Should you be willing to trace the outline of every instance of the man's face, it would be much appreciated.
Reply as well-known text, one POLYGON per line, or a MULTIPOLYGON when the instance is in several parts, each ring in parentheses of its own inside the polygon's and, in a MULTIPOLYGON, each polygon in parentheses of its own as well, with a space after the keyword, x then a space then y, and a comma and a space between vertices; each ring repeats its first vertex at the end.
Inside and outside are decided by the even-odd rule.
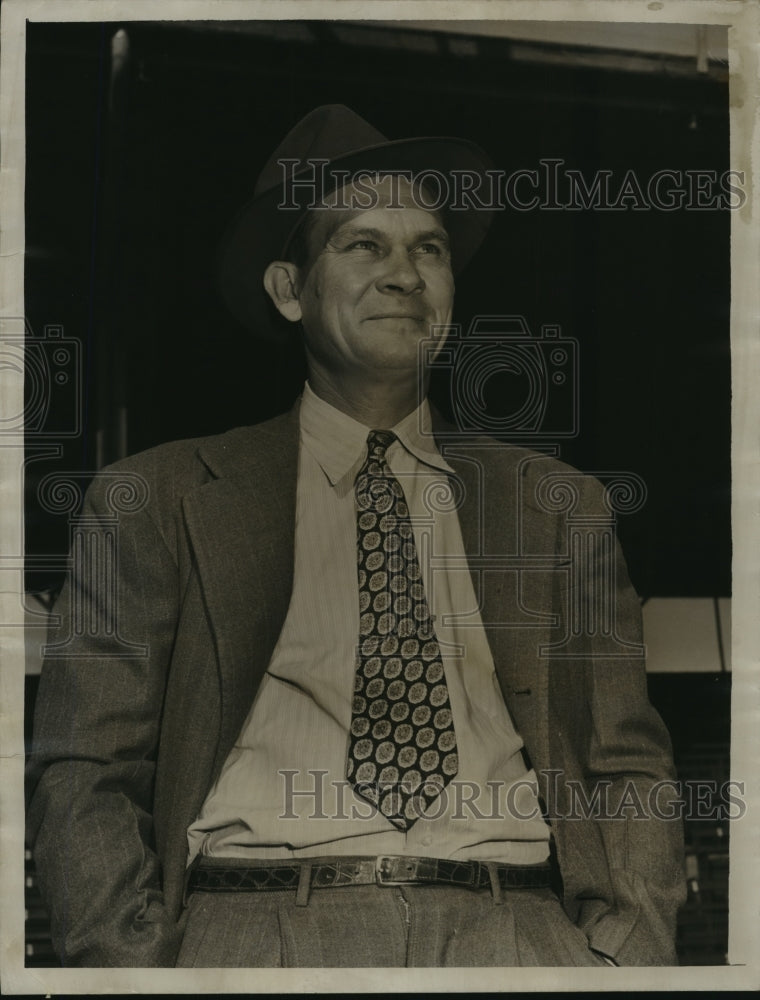
MULTIPOLYGON (((313 361, 332 374, 355 374, 388 371, 416 371, 419 341, 431 336, 431 326, 450 322, 454 290, 448 239, 438 215, 416 206, 409 184, 398 178, 385 177, 372 187, 377 195, 377 206, 363 211, 336 207, 317 211, 309 234, 310 261, 299 273, 298 298, 307 349, 313 361), (392 198, 394 204, 404 207, 387 207, 392 198)), ((342 204, 351 204, 352 187, 342 190, 342 204)))

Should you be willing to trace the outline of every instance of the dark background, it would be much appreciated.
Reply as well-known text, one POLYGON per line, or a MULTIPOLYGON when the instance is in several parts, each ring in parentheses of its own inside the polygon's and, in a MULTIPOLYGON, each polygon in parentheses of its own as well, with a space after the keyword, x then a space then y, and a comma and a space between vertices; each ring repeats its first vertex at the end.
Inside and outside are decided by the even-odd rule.
MULTIPOLYGON (((509 40, 406 30, 401 26, 324 22, 28 24, 27 55, 26 311, 33 337, 42 344, 51 324, 81 343, 81 429, 74 428, 73 381, 51 388, 48 418, 27 437, 26 502, 27 590, 50 596, 64 578, 68 516, 45 511, 36 496, 39 483, 50 472, 92 472, 111 461, 170 439, 214 433, 283 412, 300 390, 305 373, 298 354, 258 341, 228 314, 215 289, 214 262, 217 244, 230 219, 252 193, 258 171, 288 128, 319 103, 346 103, 391 138, 429 134, 464 136, 482 145, 502 170, 538 169, 540 158, 559 158, 590 180, 601 169, 613 171, 613 188, 631 168, 644 185, 656 170, 728 170, 728 73, 715 63, 699 74, 694 60, 651 57, 638 73, 560 46, 532 45, 530 56, 509 40), (129 57, 115 74, 111 52, 113 35, 121 26, 127 33, 129 57), (43 457, 49 443, 62 446, 58 458, 43 457)), ((641 596, 717 597, 730 595, 730 504, 729 211, 500 211, 482 250, 458 281, 455 319, 466 326, 473 314, 523 314, 534 332, 551 323, 580 343, 580 434, 561 443, 561 458, 588 471, 633 471, 647 483, 648 502, 618 525, 633 582, 641 596)), ((679 776, 724 781, 728 774, 730 674, 649 675, 650 696, 671 731, 679 776)), ((727 822, 687 823, 688 901, 679 921, 678 953, 685 964, 723 963, 727 937, 727 822)), ((28 858, 27 964, 54 964, 47 920, 28 858)), ((495 379, 487 398, 496 413, 516 387, 495 379)), ((435 399, 446 412, 450 386, 439 378, 435 399)), ((26 695, 31 710, 37 678, 29 676, 26 695)))
MULTIPOLYGON (((612 190, 632 168, 643 184, 658 170, 728 170, 728 86, 725 72, 700 73, 685 59, 638 73, 516 58, 509 39, 473 39, 379 26, 313 22, 210 25, 158 23, 128 23, 129 61, 111 86, 111 40, 120 25, 29 24, 27 53, 27 316, 37 338, 52 323, 83 343, 84 434, 68 441, 61 461, 38 459, 27 466, 27 542, 30 553, 66 552, 66 517, 45 515, 35 500, 36 483, 49 471, 94 468, 166 440, 212 433, 267 418, 289 407, 305 374, 298 356, 258 341, 228 314, 215 289, 215 248, 230 218, 251 195, 258 170, 288 128, 320 103, 345 102, 391 138, 427 134, 461 135, 482 145, 502 170, 537 169, 541 158, 556 156, 590 180, 599 168, 613 171, 612 190)), ((580 341, 580 435, 562 443, 562 458, 588 471, 629 470, 644 478, 649 493, 645 506, 618 525, 635 587, 642 596, 726 596, 730 593, 729 460, 729 211, 506 211, 498 213, 487 242, 458 283, 455 319, 465 325, 475 313, 523 314, 535 334, 543 324, 559 324, 563 335, 580 341)), ((41 568, 29 577, 30 590, 55 585, 55 573, 41 568)), ((495 378, 488 398, 497 405, 508 387, 495 378)), ((437 385, 439 401, 446 410, 447 386, 437 385)))

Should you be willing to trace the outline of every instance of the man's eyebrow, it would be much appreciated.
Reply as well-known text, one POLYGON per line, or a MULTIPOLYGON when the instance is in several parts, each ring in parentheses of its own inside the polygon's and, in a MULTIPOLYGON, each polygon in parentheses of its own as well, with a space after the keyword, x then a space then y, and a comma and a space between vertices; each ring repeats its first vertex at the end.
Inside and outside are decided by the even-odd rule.
MULTIPOLYGON (((381 230, 371 227, 354 226, 350 223, 346 223, 335 230, 328 236, 328 240, 337 236, 341 238, 368 238, 378 240, 387 239, 388 235, 381 230)), ((445 230, 441 228, 434 228, 413 234, 411 242, 417 243, 432 240, 437 240, 447 247, 449 246, 449 238, 445 230)))
POLYGON ((359 237, 370 238, 378 240, 383 238, 383 233, 379 230, 375 228, 355 226, 349 222, 337 227, 331 234, 331 238, 335 236, 354 238, 359 237))
POLYGON ((441 228, 435 228, 433 229, 424 231, 416 236, 416 241, 421 242, 432 240, 438 240, 448 248, 450 242, 447 232, 441 228))

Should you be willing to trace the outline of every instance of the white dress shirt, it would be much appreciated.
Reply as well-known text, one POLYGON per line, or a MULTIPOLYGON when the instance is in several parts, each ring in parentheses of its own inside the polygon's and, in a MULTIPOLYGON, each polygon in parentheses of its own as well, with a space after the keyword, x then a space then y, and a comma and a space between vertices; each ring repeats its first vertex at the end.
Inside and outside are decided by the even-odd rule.
POLYGON ((301 405, 293 590, 289 610, 270 663, 239 736, 188 835, 190 855, 267 859, 311 856, 401 854, 537 864, 548 857, 549 829, 538 811, 534 772, 526 770, 521 743, 503 700, 464 555, 463 541, 448 477, 454 473, 438 452, 432 435, 427 401, 392 429, 398 440, 389 447, 385 458, 405 492, 429 605, 442 655, 457 738, 460 771, 442 795, 407 831, 398 830, 356 792, 345 778, 359 627, 354 480, 366 456, 369 429, 314 395, 307 382, 301 405))

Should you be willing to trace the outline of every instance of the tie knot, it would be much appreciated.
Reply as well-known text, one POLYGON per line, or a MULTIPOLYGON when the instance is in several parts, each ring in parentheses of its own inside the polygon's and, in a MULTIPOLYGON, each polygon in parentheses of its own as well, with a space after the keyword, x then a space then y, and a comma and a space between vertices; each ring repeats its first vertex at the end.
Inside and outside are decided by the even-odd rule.
POLYGON ((384 430, 372 430, 369 434, 367 440, 369 459, 378 462, 384 462, 387 448, 396 440, 396 436, 392 431, 384 430))

